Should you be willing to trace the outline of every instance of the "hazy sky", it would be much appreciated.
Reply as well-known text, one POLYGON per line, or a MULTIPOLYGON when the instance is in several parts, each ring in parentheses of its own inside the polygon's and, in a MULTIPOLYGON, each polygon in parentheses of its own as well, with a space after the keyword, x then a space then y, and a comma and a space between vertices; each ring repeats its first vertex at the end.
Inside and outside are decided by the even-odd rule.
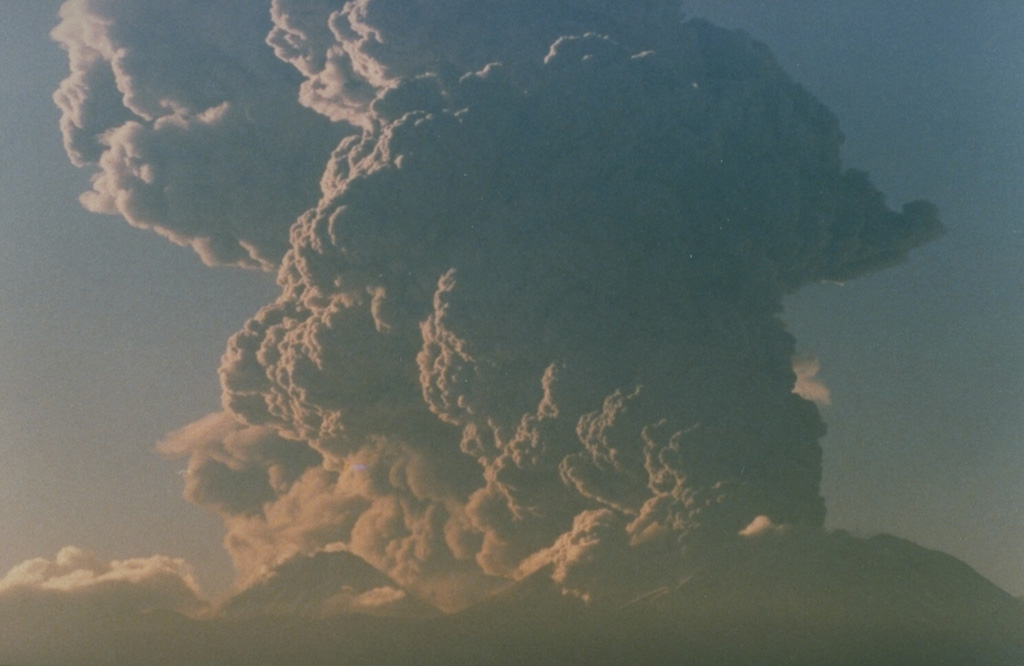
POLYGON ((1015 3, 900 2, 857 3, 773 3, 709 2, 691 4, 692 10, 724 25, 741 27, 767 42, 784 67, 838 115, 846 137, 843 158, 848 166, 865 169, 893 204, 921 196, 936 203, 948 234, 911 255, 908 264, 853 281, 841 288, 828 285, 806 289, 788 301, 787 318, 800 348, 817 354, 833 400, 826 410, 824 495, 829 509, 827 524, 861 533, 887 531, 960 557, 1016 595, 1024 591, 1024 462, 1024 346, 1018 333, 1024 314, 1024 126, 1024 48, 1017 37, 1024 28, 1024 8, 1015 3))
MULTIPOLYGON (((1014 595, 1024 594, 1024 349, 1019 334, 1024 321, 1024 132, 1021 121, 1024 104, 1024 6, 1015 3, 909 2, 684 2, 689 14, 746 31, 769 46, 783 69, 834 112, 845 135, 843 165, 866 170, 893 209, 919 197, 936 203, 947 234, 910 254, 907 263, 839 284, 808 285, 786 300, 786 320, 801 352, 816 355, 832 403, 820 409, 829 430, 823 444, 826 525, 863 534, 889 532, 955 555, 1014 595)), ((113 216, 86 212, 78 200, 93 168, 74 168, 65 154, 52 95, 68 71, 68 56, 49 39, 60 3, 12 0, 0 25, 0 254, 0 571, 73 544, 106 560, 161 554, 188 560, 207 591, 221 590, 233 576, 221 519, 182 499, 184 460, 165 460, 155 448, 168 434, 221 409, 217 368, 228 338, 280 292, 269 272, 206 266, 197 254, 113 216)), ((274 261, 275 242, 255 235, 247 262, 274 261)), ((284 64, 267 86, 302 79, 284 64)), ((220 246, 206 250, 207 261, 239 259, 220 246)), ((268 107, 266 119, 290 112, 268 107)))

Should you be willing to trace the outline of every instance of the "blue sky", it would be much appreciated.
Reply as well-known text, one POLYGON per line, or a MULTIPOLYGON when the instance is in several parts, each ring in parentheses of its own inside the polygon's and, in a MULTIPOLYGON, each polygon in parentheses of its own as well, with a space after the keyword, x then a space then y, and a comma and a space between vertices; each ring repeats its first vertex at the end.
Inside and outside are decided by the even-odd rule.
POLYGON ((823 489, 829 509, 828 524, 864 533, 887 531, 957 555, 1018 595, 1024 583, 1024 487, 1019 482, 1024 465, 1024 348, 1017 333, 1024 316, 1024 214, 1024 136, 1019 109, 1024 108, 1024 52, 1017 37, 1024 24, 1022 7, 1009 3, 920 2, 853 5, 781 3, 773 10, 751 11, 749 3, 708 3, 708 17, 743 27, 768 42, 784 67, 837 114, 845 133, 844 162, 867 171, 892 204, 920 197, 936 202, 948 234, 913 254, 908 264, 839 286, 821 285, 790 298, 787 318, 800 346, 819 355, 822 376, 832 390, 833 405, 824 411, 830 434, 824 440, 826 463, 823 489))

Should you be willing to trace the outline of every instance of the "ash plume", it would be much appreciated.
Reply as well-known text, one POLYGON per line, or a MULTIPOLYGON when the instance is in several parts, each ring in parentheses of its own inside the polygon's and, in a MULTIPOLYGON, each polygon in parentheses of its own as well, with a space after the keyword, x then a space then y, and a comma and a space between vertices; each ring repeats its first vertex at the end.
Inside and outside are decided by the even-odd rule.
MULTIPOLYGON (((505 581, 548 568, 565 590, 588 600, 610 594, 603 573, 627 563, 635 570, 676 572, 705 546, 778 526, 821 527, 825 508, 820 492, 822 420, 793 373, 794 342, 780 318, 783 296, 812 281, 849 279, 893 264, 941 231, 933 205, 914 201, 893 212, 863 173, 843 170, 838 156, 842 138, 835 116, 782 71, 765 47, 745 35, 681 17, 672 2, 648 1, 626 9, 613 1, 507 2, 273 0, 268 46, 301 75, 290 97, 334 123, 332 132, 295 130, 288 109, 247 127, 259 137, 284 125, 297 135, 271 147, 244 185, 290 205, 309 188, 278 168, 332 150, 320 181, 320 195, 284 235, 276 222, 225 230, 221 216, 186 215, 187 229, 122 206, 125 217, 194 246, 211 262, 276 265, 281 293, 231 338, 220 369, 225 412, 170 436, 163 449, 190 457, 187 495, 221 514, 241 581, 252 582, 294 556, 329 550, 356 554, 405 589, 446 610, 462 608, 505 581)), ((175 96, 174 78, 136 79, 90 35, 68 38, 75 75, 64 86, 65 134, 73 159, 102 167, 86 205, 109 209, 149 190, 143 166, 130 184, 112 176, 121 134, 159 136, 163 127, 213 126, 213 117, 249 117, 230 99, 175 96), (122 115, 101 132, 93 129, 99 110, 122 115), (72 87, 107 91, 75 104, 72 87), (155 88, 153 102, 133 86, 155 88)), ((637 587, 659 582, 638 573, 637 587)))
POLYGON ((89 211, 121 215, 133 226, 150 229, 178 244, 192 247, 206 264, 228 264, 273 271, 287 248, 287 228, 318 194, 318 180, 324 161, 344 132, 301 108, 294 99, 295 76, 262 47, 261 39, 270 26, 265 9, 244 0, 210 3, 193 0, 161 2, 70 0, 60 8, 60 22, 50 35, 69 53, 70 73, 53 96, 61 112, 60 125, 67 154, 76 166, 93 168, 92 188, 79 197, 89 211))

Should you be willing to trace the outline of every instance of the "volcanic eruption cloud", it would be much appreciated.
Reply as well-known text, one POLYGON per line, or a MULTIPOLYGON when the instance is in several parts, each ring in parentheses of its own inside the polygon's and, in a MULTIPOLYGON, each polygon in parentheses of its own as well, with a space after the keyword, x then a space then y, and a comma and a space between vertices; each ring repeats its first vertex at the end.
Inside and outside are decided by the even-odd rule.
POLYGON ((643 589, 684 568, 707 547, 788 525, 821 527, 825 509, 820 492, 823 422, 814 403, 795 392, 794 342, 780 318, 783 297, 809 282, 846 280, 896 263, 941 231, 933 205, 918 201, 893 212, 862 172, 842 170, 837 118, 783 72, 765 47, 744 34, 683 17, 674 2, 455 0, 272 0, 266 43, 248 43, 268 11, 247 0, 217 3, 225 30, 210 30, 205 2, 70 1, 56 34, 72 54, 73 74, 58 93, 69 152, 76 163, 97 165, 88 207, 118 213, 197 249, 207 261, 277 268, 281 293, 231 338, 220 368, 224 410, 167 436, 162 449, 189 458, 185 496, 222 516, 241 584, 251 584, 292 556, 342 550, 360 557, 404 589, 447 611, 466 606, 498 585, 543 569, 568 593, 589 599, 643 589), (156 71, 159 50, 183 54, 172 70, 156 71), (154 39, 131 31, 135 24, 163 32, 154 39))

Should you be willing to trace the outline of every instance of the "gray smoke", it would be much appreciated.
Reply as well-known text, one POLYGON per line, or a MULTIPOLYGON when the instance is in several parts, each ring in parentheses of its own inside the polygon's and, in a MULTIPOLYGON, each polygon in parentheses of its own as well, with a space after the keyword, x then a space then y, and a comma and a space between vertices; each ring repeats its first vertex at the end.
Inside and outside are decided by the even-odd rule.
MULTIPOLYGON (((581 597, 600 595, 603 571, 652 562, 677 564, 708 540, 737 539, 749 526, 822 525, 825 507, 819 492, 823 424, 814 404, 795 393, 794 342, 780 319, 783 295, 816 280, 847 280, 894 263, 941 231, 932 205, 915 201, 895 213, 863 173, 841 169, 839 124, 829 111, 782 72, 766 48, 745 35, 679 17, 674 3, 552 2, 380 0, 273 0, 268 45, 303 76, 298 101, 336 122, 341 140, 326 163, 319 202, 294 223, 278 276, 282 294, 233 335, 221 367, 225 413, 171 436, 165 450, 189 455, 188 496, 221 512, 228 529, 227 543, 244 580, 253 580, 293 555, 342 550, 359 556, 400 584, 447 610, 464 605, 495 585, 551 563, 556 580, 581 597)), ((188 215, 201 228, 173 238, 233 238, 253 262, 273 262, 276 234, 259 241, 218 231, 220 222, 188 215)), ((71 154, 103 164, 103 151, 67 129, 71 154)), ((272 168, 252 171, 273 191, 300 192, 272 168)), ((159 104, 146 106, 127 93, 122 100, 137 116, 154 117, 159 104)), ((285 153, 315 154, 303 142, 273 143, 285 153)), ((200 123, 216 100, 188 102, 200 123)), ((75 69, 83 76, 107 76, 105 66, 75 69)))
POLYGON ((318 179, 331 148, 346 131, 301 108, 293 97, 297 78, 260 43, 270 26, 265 8, 243 0, 230 0, 213 3, 191 0, 161 2, 70 0, 61 7, 61 21, 51 35, 68 53, 71 72, 53 96, 62 113, 60 123, 66 150, 74 165, 93 168, 92 189, 81 195, 82 204, 92 212, 120 214, 134 226, 151 229, 178 244, 191 246, 207 264, 230 264, 273 270, 287 248, 287 228, 318 194, 318 179))

